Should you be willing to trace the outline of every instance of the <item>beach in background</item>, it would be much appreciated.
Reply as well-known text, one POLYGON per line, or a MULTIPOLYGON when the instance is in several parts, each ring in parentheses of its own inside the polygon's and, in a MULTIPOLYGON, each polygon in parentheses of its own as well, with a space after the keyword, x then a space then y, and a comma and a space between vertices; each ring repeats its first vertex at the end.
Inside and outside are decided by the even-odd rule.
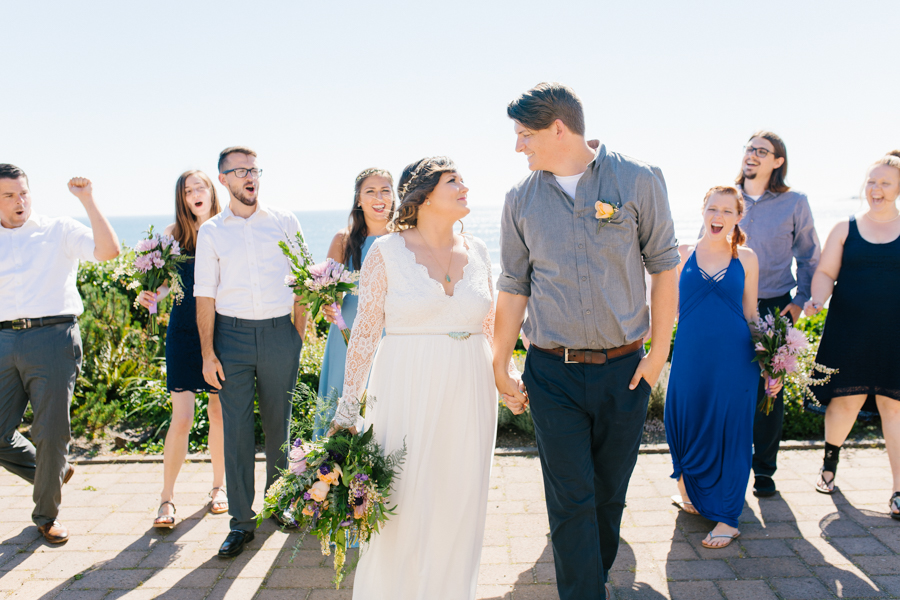
MULTIPOLYGON (((347 210, 337 210, 296 212, 308 245, 316 261, 324 260, 331 240, 336 232, 347 225, 347 210)), ((489 249, 495 281, 500 272, 500 206, 486 207, 474 206, 465 220, 465 230, 483 240, 489 249)), ((826 201, 810 201, 819 237, 822 245, 835 223, 862 208, 864 203, 857 198, 826 201)), ((131 247, 142 237, 151 224, 160 232, 175 219, 172 214, 132 217, 109 217, 110 222, 123 243, 131 247)), ((700 229, 702 221, 699 208, 686 207, 681 204, 673 206, 676 234, 679 243, 687 243, 695 239, 700 229)), ((87 218, 77 218, 87 224, 87 218)))

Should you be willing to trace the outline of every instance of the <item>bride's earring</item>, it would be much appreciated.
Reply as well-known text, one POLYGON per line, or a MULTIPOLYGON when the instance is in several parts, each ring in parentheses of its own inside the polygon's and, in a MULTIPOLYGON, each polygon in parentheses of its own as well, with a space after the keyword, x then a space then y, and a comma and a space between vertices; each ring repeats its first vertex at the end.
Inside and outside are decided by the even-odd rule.
POLYGON ((425 204, 430 206, 431 204, 431 202, 430 201, 426 201, 425 204))

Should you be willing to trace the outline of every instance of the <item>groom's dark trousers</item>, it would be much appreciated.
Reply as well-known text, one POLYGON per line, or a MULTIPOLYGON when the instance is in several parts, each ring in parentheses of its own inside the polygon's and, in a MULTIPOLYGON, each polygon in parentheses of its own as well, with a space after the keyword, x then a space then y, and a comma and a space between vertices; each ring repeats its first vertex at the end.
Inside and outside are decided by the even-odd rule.
POLYGON ((643 378, 636 390, 628 390, 629 383, 643 354, 643 350, 611 359, 605 365, 564 363, 564 359, 532 347, 528 352, 523 379, 528 392, 543 474, 558 588, 561 600, 605 600, 604 586, 617 553, 620 527, 628 483, 636 463, 651 387, 643 378))
POLYGON ((254 496, 255 441, 254 392, 258 393, 260 416, 264 433, 267 473, 265 489, 269 488, 281 470, 287 468, 287 455, 284 446, 288 439, 291 408, 291 395, 297 380, 302 341, 289 316, 259 320, 239 319, 216 314, 214 349, 223 367, 225 376, 219 395, 222 408, 225 446, 224 457, 231 529, 253 531, 256 527, 255 514, 251 507, 254 496))

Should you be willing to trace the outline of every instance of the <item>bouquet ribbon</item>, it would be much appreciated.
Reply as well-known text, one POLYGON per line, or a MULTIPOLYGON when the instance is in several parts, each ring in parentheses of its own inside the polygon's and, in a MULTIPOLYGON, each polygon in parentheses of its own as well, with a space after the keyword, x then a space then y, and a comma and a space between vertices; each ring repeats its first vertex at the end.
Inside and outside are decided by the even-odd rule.
POLYGON ((351 331, 347 326, 343 318, 340 305, 336 302, 335 302, 330 305, 335 312, 335 324, 341 331, 343 337, 346 344, 349 344, 349 342, 351 331))
POLYGON ((150 305, 148 309, 150 315, 156 315, 157 313, 157 303, 155 300, 151 300, 153 301, 150 301, 150 305))

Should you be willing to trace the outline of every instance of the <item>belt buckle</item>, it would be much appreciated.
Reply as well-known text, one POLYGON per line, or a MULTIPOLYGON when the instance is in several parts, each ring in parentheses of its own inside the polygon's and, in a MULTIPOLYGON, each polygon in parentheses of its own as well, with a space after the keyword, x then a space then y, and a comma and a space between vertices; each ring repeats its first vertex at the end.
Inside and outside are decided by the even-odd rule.
POLYGON ((30 328, 30 319, 24 318, 19 319, 12 320, 12 330, 21 330, 30 328))
POLYGON ((569 360, 569 348, 565 348, 564 351, 564 363, 567 364, 574 364, 578 362, 574 360, 569 360))

